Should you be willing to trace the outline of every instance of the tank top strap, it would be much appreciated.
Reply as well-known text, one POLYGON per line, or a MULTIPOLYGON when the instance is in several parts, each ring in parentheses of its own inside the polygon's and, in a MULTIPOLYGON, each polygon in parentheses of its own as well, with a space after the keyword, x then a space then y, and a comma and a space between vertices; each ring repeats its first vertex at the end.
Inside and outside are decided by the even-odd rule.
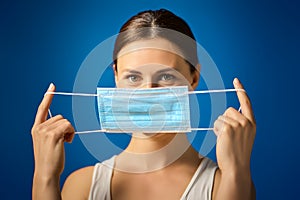
POLYGON ((110 188, 112 175, 116 156, 114 156, 109 159, 95 165, 93 174, 91 187, 90 189, 89 200, 111 200, 110 188))
MULTIPOLYGON (((202 161, 194 174, 180 200, 193 200, 197 199, 206 200, 211 200, 211 197, 215 172, 218 167, 217 167, 216 163, 205 157, 203 157, 202 161)), ((97 163, 94 168, 91 187, 89 196, 89 200, 111 200, 111 192, 110 194, 111 180, 116 156, 114 156, 109 159, 101 163, 97 163)))
POLYGON ((212 196, 212 191, 215 173, 216 169, 218 168, 216 164, 211 160, 209 158, 203 157, 203 158, 198 168, 194 174, 191 180, 182 196, 180 200, 193 200, 197 199, 206 200, 211 200, 212 196))

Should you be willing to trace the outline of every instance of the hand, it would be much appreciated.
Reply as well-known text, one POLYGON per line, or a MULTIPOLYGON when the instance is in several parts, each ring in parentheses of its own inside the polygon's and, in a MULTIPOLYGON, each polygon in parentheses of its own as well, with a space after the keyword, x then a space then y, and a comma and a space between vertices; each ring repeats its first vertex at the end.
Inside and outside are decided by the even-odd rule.
MULTIPOLYGON (((218 165, 222 173, 250 173, 250 159, 255 136, 256 132, 256 125, 250 101, 246 93, 242 91, 238 91, 237 94, 241 107, 243 113, 239 113, 236 109, 232 108, 228 108, 223 115, 219 116, 219 118, 215 121, 214 126, 214 131, 217 136, 217 141, 216 150, 218 165)), ((239 80, 235 78, 234 83, 234 87, 237 89, 243 89, 243 87, 239 80)))
MULTIPOLYGON (((65 119, 60 115, 54 117, 47 120, 48 110, 52 101, 53 95, 48 94, 44 96, 44 97, 38 109, 33 127, 31 132, 33 141, 35 164, 35 176, 46 178, 50 178, 52 177, 59 178, 63 170, 65 157, 64 146, 64 141, 70 142, 73 140, 74 134, 74 129, 69 121, 65 119)), ((51 83, 47 92, 55 92, 55 86, 51 83)))

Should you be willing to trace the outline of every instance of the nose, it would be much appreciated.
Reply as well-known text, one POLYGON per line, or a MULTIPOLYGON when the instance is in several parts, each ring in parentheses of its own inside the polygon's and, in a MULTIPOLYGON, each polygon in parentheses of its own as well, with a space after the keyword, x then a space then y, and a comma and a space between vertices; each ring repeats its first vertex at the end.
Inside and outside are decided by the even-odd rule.
POLYGON ((155 87, 159 87, 159 84, 155 82, 152 78, 148 78, 145 83, 144 83, 142 87, 146 89, 155 88, 155 87))
POLYGON ((160 86, 156 83, 150 82, 146 83, 143 87, 143 88, 148 89, 158 87, 160 86))

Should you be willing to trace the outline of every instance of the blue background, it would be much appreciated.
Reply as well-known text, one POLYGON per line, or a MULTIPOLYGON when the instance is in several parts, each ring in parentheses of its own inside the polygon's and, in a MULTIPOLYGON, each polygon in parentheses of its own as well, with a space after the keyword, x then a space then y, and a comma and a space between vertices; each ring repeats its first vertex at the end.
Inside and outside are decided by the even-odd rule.
MULTIPOLYGON (((257 199, 295 199, 298 195, 300 187, 299 156, 299 99, 299 83, 299 66, 300 5, 295 1, 238 1, 232 0, 224 1, 150 0, 124 0, 120 1, 0 1, 0 49, 1 129, 0 150, 1 154, 0 177, 0 199, 30 199, 33 170, 33 153, 30 131, 38 104, 50 82, 55 82, 59 91, 71 91, 77 71, 85 57, 100 42, 117 33, 121 25, 131 16, 142 10, 149 9, 167 8, 185 19, 191 27, 198 41, 209 53, 219 68, 226 87, 232 87, 231 82, 236 75, 242 80, 252 101, 257 123, 257 134, 252 157, 252 173, 257 192, 257 199)), ((94 164, 97 160, 87 152, 77 135, 72 144, 66 144, 66 164, 62 179, 62 183, 68 174, 81 167, 94 164)), ((71 101, 65 100, 61 107, 71 112, 71 101)), ((71 113, 66 112, 65 116, 72 120, 71 113)), ((209 156, 214 160, 214 151, 209 156)))

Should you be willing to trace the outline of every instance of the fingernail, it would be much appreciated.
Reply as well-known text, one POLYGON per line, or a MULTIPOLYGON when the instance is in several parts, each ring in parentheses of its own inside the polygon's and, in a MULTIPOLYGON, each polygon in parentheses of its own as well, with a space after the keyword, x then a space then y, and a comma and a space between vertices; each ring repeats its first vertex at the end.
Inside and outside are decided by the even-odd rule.
POLYGON ((53 83, 50 83, 48 90, 52 89, 54 85, 53 83))
POLYGON ((233 84, 234 83, 235 84, 239 84, 239 82, 238 78, 234 78, 233 84))

